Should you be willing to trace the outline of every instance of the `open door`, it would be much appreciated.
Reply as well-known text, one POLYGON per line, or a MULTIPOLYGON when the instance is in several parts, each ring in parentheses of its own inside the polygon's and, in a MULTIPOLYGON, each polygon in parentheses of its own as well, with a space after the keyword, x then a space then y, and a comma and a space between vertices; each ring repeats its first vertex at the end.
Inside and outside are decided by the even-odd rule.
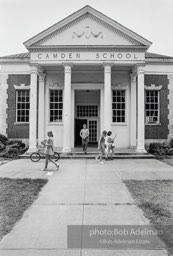
POLYGON ((87 119, 75 119, 75 146, 81 146, 82 144, 82 140, 80 136, 80 132, 82 128, 83 130, 83 124, 86 124, 87 126, 87 119))

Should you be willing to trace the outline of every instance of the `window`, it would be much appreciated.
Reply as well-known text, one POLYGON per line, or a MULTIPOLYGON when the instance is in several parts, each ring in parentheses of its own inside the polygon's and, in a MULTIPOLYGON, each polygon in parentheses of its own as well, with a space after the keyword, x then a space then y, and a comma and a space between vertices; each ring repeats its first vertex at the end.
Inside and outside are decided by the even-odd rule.
POLYGON ((62 121, 63 109, 63 91, 61 90, 50 90, 50 122, 60 122, 62 121))
POLYGON ((125 110, 126 106, 125 105, 125 90, 113 90, 112 97, 113 97, 112 104, 112 121, 115 122, 120 123, 124 123, 126 121, 125 118, 125 113, 126 115, 125 110))
POLYGON ((77 108, 77 117, 97 117, 98 115, 98 106, 96 105, 78 105, 77 108))
POLYGON ((29 122, 29 117, 30 101, 29 90, 17 90, 16 93, 16 103, 17 119, 16 117, 17 121, 18 122, 29 122))
POLYGON ((146 123, 158 123, 159 121, 159 91, 157 90, 146 90, 145 93, 145 111, 146 123))

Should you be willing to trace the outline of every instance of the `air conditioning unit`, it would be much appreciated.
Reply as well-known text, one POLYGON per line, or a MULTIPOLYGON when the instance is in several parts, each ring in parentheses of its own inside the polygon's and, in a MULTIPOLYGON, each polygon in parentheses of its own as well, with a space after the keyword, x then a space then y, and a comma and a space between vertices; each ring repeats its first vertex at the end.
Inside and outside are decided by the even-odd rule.
POLYGON ((157 117, 153 116, 155 117, 151 116, 147 116, 146 118, 146 122, 149 123, 156 123, 157 121, 157 117))

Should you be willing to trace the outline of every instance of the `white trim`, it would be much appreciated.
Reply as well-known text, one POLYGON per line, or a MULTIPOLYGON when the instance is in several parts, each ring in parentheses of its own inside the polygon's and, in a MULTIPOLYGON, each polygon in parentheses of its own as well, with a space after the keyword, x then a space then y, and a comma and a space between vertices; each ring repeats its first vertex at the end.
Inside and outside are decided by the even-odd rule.
POLYGON ((30 90, 30 85, 26 86, 28 85, 22 84, 20 85, 13 85, 16 91, 17 90, 30 90))
POLYGON ((8 106, 7 100, 8 102, 8 84, 7 82, 8 78, 8 74, 0 73, 0 133, 4 135, 7 135, 7 120, 8 116, 7 112, 8 106))
POLYGON ((144 85, 145 90, 149 90, 147 91, 151 90, 154 91, 158 91, 162 89, 162 85, 157 86, 154 84, 150 84, 152 85, 144 85))

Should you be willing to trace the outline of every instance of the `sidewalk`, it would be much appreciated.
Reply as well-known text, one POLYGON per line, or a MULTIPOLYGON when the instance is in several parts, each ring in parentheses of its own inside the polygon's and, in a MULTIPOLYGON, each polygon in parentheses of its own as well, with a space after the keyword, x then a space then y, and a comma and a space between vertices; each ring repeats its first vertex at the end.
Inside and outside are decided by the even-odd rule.
POLYGON ((44 164, 43 161, 37 163, 33 163, 29 160, 25 159, 21 159, 0 166, 0 177, 21 178, 48 178, 49 181, 41 192, 38 198, 31 207, 27 210, 22 218, 8 235, 3 238, 0 244, 0 256, 27 256, 31 255, 36 256, 85 256, 119 256, 125 255, 142 256, 147 255, 156 256, 163 256, 167 255, 165 250, 136 251, 122 250, 115 251, 107 250, 87 250, 83 249, 73 250, 67 249, 67 225, 136 225, 149 224, 148 220, 144 217, 142 212, 134 203, 132 198, 122 180, 123 179, 173 179, 173 174, 172 167, 156 160, 119 160, 109 161, 102 165, 93 160, 63 160, 60 165, 60 171, 49 172, 50 176, 45 172, 40 171, 44 164))

